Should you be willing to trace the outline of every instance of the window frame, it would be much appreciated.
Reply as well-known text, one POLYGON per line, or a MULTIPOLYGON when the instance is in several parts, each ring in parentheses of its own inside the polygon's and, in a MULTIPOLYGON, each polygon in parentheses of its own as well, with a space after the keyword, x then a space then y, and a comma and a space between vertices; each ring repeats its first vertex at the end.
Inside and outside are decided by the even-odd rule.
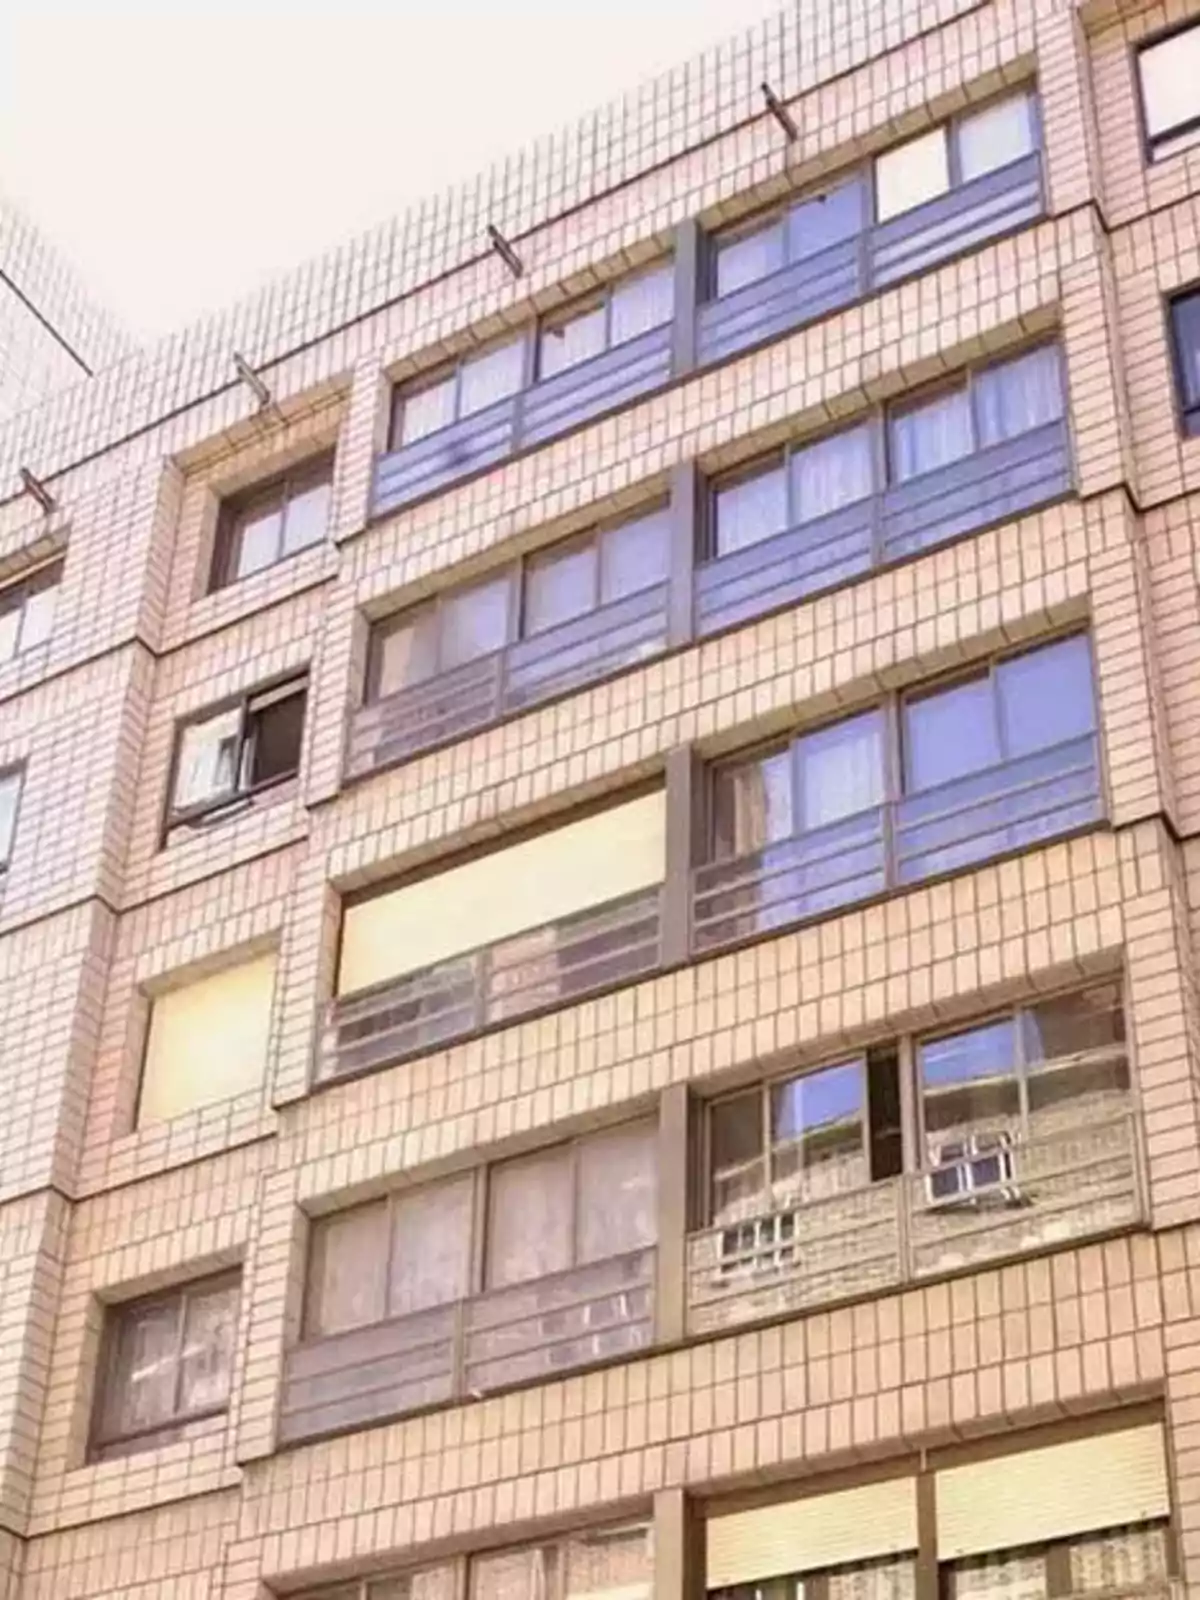
POLYGON ((327 483, 332 491, 337 449, 330 447, 300 459, 278 473, 221 497, 219 501, 206 594, 212 594, 250 580, 328 541, 328 524, 322 538, 289 553, 285 548, 288 511, 293 499, 322 483, 327 483), (236 571, 247 510, 261 501, 264 506, 272 499, 276 499, 280 518, 274 559, 244 576, 236 571))
POLYGON ((312 1216, 305 1256, 305 1271, 298 1346, 304 1347, 427 1314, 433 1310, 515 1290, 593 1264, 579 1261, 579 1172, 583 1145, 625 1131, 643 1129, 653 1141, 660 1134, 658 1107, 610 1123, 513 1153, 483 1160, 457 1171, 399 1188, 389 1189, 384 1195, 312 1216), (330 1333, 317 1332, 321 1321, 313 1263, 319 1227, 325 1222, 380 1206, 386 1217, 387 1247, 382 1267, 387 1294, 397 1242, 397 1211, 402 1201, 418 1191, 430 1191, 469 1180, 471 1187, 469 1236, 464 1242, 468 1281, 463 1295, 414 1312, 385 1313, 384 1317, 330 1333), (570 1185, 573 1199, 572 1236, 573 1263, 543 1276, 494 1285, 490 1283, 491 1233, 493 1175, 501 1168, 518 1162, 564 1156, 570 1165, 570 1185))
POLYGON ((15 780, 16 794, 13 809, 13 820, 11 832, 5 849, 0 850, 0 884, 11 868, 27 774, 27 762, 19 761, 0 767, 0 790, 11 780, 15 780))
POLYGON ((242 1312, 242 1270, 240 1266, 213 1272, 154 1293, 114 1302, 105 1306, 86 1453, 88 1462, 101 1462, 136 1453, 141 1440, 146 1448, 174 1444, 176 1431, 227 1413, 231 1404, 238 1349, 237 1328, 242 1312), (117 1379, 121 1328, 124 1318, 133 1311, 177 1303, 177 1326, 174 1377, 175 1410, 164 1422, 116 1434, 105 1433, 104 1414, 117 1379), (225 1289, 237 1290, 234 1314, 235 1333, 231 1351, 228 1393, 223 1403, 184 1412, 178 1410, 189 1304, 192 1300, 225 1289))
POLYGON ((179 829, 196 827, 218 820, 235 811, 253 805, 257 796, 298 778, 301 770, 307 726, 310 671, 307 667, 298 672, 287 673, 176 719, 160 837, 164 846, 179 829), (178 808, 173 800, 180 773, 184 742, 188 729, 201 726, 235 709, 239 712, 235 772, 240 776, 251 742, 251 719, 257 713, 294 696, 302 699, 300 740, 295 769, 257 782, 235 787, 229 793, 178 808), (279 692, 291 687, 293 695, 279 692))
POLYGON ((0 588, 0 619, 15 611, 19 612, 16 636, 11 655, 0 657, 0 669, 42 644, 48 643, 53 634, 53 625, 45 638, 30 645, 23 643, 27 614, 27 602, 38 595, 61 588, 66 558, 57 556, 18 576, 0 588))
POLYGON ((961 128, 963 123, 1009 100, 1024 99, 1027 106, 1033 147, 1027 154, 1041 154, 1044 150, 1044 129, 1041 114, 1041 101, 1036 80, 1032 80, 977 101, 970 103, 932 127, 920 130, 876 153, 869 161, 871 227, 884 227, 894 224, 918 211, 924 206, 945 198, 972 183, 981 181, 1027 157, 1019 157, 973 179, 963 179, 961 128), (947 187, 940 193, 880 220, 876 163, 879 158, 919 140, 934 131, 941 131, 945 143, 947 187))
POLYGON ((1160 151, 1155 147, 1179 139, 1186 139, 1195 134, 1195 143, 1200 145, 1200 114, 1157 135, 1152 135, 1150 129, 1149 106, 1142 67, 1142 59, 1146 52, 1194 29, 1200 28, 1200 16, 1193 15, 1151 32, 1131 46, 1132 74, 1137 105, 1143 165, 1148 168, 1185 153, 1193 144, 1173 150, 1160 151))
MULTIPOLYGON (((370 622, 361 706, 376 705, 463 670, 467 666, 503 653, 516 644, 539 638, 549 638, 557 628, 567 627, 617 601, 601 601, 603 542, 610 533, 660 514, 670 517, 671 505, 667 498, 659 496, 628 512, 600 519, 574 532, 517 555, 514 559, 370 622), (383 696, 378 693, 385 639, 415 622, 422 613, 432 610, 439 616, 443 606, 473 589, 506 578, 509 588, 507 637, 501 646, 449 669, 440 668, 434 673, 383 696), (528 628, 528 581, 530 569, 560 552, 590 544, 596 548, 596 605, 574 618, 532 632, 528 628)), ((665 528, 669 573, 671 561, 671 529, 669 520, 665 528)))
MULTIPOLYGON (((1200 280, 1175 290, 1163 297, 1166 338, 1170 352, 1175 399, 1176 423, 1179 434, 1185 438, 1200 438, 1200 391, 1193 403, 1188 402, 1185 364, 1176 315, 1176 307, 1185 302, 1195 300, 1198 308, 1198 322, 1200 322, 1200 280)), ((1200 348, 1197 352, 1197 369, 1200 376, 1200 348)))

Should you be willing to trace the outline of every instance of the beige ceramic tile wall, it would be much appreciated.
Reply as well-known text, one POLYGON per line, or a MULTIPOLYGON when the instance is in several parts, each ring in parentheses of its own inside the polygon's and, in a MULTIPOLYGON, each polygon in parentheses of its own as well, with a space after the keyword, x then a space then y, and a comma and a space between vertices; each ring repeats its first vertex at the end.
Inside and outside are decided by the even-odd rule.
POLYGON ((1160 296, 1197 275, 1193 154, 1145 173, 1132 121, 1129 42, 1196 7, 1027 0, 913 0, 863 11, 849 0, 798 0, 782 21, 714 57, 704 79, 673 77, 442 205, 427 208, 201 331, 150 352, 0 434, 4 487, 22 462, 51 477, 60 508, 44 519, 20 498, 0 504, 0 571, 66 552, 60 621, 47 648, 0 670, 0 761, 27 759, 30 776, 0 910, 0 1272, 0 1600, 72 1596, 259 1600, 263 1581, 492 1537, 498 1524, 581 1517, 767 1472, 799 1473, 1148 1395, 1166 1398, 1185 1570, 1200 1573, 1198 1282, 1200 1203, 1200 868, 1193 849, 1200 741, 1192 727, 1198 595, 1193 449, 1175 437, 1160 296), (821 1054, 1085 974, 1124 970, 1154 1233, 971 1277, 273 1456, 281 1352, 294 1325, 305 1208, 639 1105, 673 1082, 713 1085, 761 1060, 821 1054), (654 772, 680 743, 711 752, 1085 620, 1094 636, 1113 832, 1056 844, 308 1098, 313 1023, 330 978, 338 888, 360 883, 654 772), (364 608, 398 603, 660 489, 676 462, 717 467, 1054 329, 1065 342, 1080 500, 1021 519, 338 792, 346 716, 360 689, 364 608), (996 91, 1038 78, 1047 148, 1049 220, 367 529, 369 478, 386 415, 386 381, 648 256, 690 215, 720 221, 996 91), (101 1302, 235 1260, 244 1268, 239 1365, 229 1419, 204 1439, 89 1466, 84 1445, 101 1302), (143 1130, 131 1127, 148 994, 164 976, 279 944, 272 1050, 262 1092, 143 1130), (242 818, 160 849, 159 829, 175 720, 280 671, 312 663, 302 778, 242 818), (337 437, 334 544, 212 597, 202 593, 217 497, 337 437), (489 216, 520 236, 529 274, 516 286, 478 245, 489 216), (278 410, 262 413, 229 372, 234 347, 265 365, 278 410), (788 149, 756 99, 764 75, 793 102, 802 138, 788 149))

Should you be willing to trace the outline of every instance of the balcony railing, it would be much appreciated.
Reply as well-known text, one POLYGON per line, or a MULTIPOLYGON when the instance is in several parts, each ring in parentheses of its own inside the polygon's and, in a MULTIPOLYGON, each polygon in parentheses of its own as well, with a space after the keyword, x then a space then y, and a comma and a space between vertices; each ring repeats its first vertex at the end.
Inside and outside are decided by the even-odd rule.
POLYGON ((1103 815, 1097 738, 1089 734, 881 805, 733 859, 703 865, 693 871, 692 948, 702 953, 824 914, 899 887, 958 870, 1093 824, 1103 815))
POLYGON ((292 1443, 531 1380, 545 1379, 648 1347, 653 1339, 655 1251, 649 1247, 550 1276, 294 1347, 286 1356, 279 1426, 280 1442, 292 1443))
MULTIPOLYGON (((718 299, 697 303, 695 294, 679 296, 675 323, 694 330, 695 367, 710 366, 841 309, 875 291, 922 272, 1036 220, 1045 211, 1040 156, 1037 152, 718 299)), ((692 341, 676 339, 675 326, 668 323, 378 458, 372 498, 372 514, 380 516, 496 465, 517 452, 548 441, 686 375, 673 353, 692 341)))
POLYGON ((1003 1160, 970 1153, 929 1173, 917 1173, 808 1200, 792 1200, 690 1235, 687 1249, 687 1325, 690 1333, 702 1333, 900 1287, 915 1281, 1136 1226, 1146 1220, 1136 1117, 1125 1102, 1119 1110, 1111 1101, 1095 1113, 1079 1112, 1070 1124, 1005 1142, 1003 1160))
POLYGON ((617 673, 664 651, 667 643, 667 585, 659 584, 553 628, 532 635, 493 654, 364 706, 354 717, 347 760, 347 775, 360 776, 490 725, 503 717, 617 673))
POLYGON ((492 1025, 632 980, 660 965, 661 892, 658 888, 628 896, 334 1000, 328 1008, 319 1051, 319 1078, 328 1079, 381 1067, 492 1025))

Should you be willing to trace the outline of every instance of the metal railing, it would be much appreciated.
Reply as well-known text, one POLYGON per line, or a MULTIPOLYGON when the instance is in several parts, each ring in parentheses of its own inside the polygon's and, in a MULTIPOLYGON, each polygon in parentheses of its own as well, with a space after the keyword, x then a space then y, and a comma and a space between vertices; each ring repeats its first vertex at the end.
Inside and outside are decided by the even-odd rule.
POLYGON ((661 889, 655 888, 612 901, 332 1001, 327 1010, 318 1051, 318 1078, 328 1079, 380 1067, 491 1025, 631 980, 660 965, 661 889))
POLYGON ((702 1333, 900 1287, 920 1280, 1136 1226, 1147 1218, 1137 1117, 1127 1104, 1091 1119, 1081 1116, 1072 1126, 1010 1139, 1001 1162, 991 1151, 969 1153, 930 1172, 912 1173, 812 1199, 796 1199, 734 1217, 690 1235, 687 1246, 687 1326, 690 1333, 702 1333))
POLYGON ((648 1347, 653 1341, 655 1249, 648 1247, 538 1279, 490 1291, 464 1300, 298 1345, 285 1358, 279 1429, 280 1442, 291 1443, 527 1381, 548 1378, 648 1347))
POLYGON ((812 918, 882 893, 1006 854, 1095 823, 1103 815, 1097 737, 1092 733, 883 804, 738 857, 703 865, 693 870, 692 947, 701 953, 812 918))

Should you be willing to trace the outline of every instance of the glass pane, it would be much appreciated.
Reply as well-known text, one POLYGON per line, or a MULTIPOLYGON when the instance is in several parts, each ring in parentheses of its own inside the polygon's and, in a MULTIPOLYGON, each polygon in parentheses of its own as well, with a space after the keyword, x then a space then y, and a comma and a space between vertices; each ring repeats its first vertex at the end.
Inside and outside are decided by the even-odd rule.
POLYGON ((788 260, 797 261, 817 253, 858 234, 865 225, 864 189, 861 181, 856 177, 824 194, 802 202, 791 209, 787 221, 788 260))
POLYGON ((487 1281, 493 1287, 541 1277, 572 1266, 574 1225, 573 1164, 570 1150, 560 1149, 505 1163, 493 1171, 490 1187, 487 1281))
POLYGON ((22 784, 21 773, 13 772, 0 777, 0 866, 6 865, 11 855, 16 819, 22 784))
POLYGON ((766 1180, 764 1154, 764 1100, 760 1090, 755 1089, 715 1103, 712 1108, 710 1122, 712 1181, 711 1208, 712 1222, 718 1223, 761 1209, 766 1180))
POLYGON ((917 792, 993 765, 1001 756, 997 729, 992 684, 983 676, 942 691, 903 703, 904 787, 907 793, 917 792))
POLYGON ((224 1406, 229 1396, 238 1301, 238 1286, 231 1284, 221 1288, 188 1296, 182 1360, 179 1407, 183 1414, 224 1406))
POLYGON ((673 313, 674 276, 673 265, 669 263, 624 281, 616 286, 612 292, 610 346, 619 345, 671 320, 673 313))
POLYGON ((745 763, 719 768, 715 776, 714 808, 715 812, 715 858, 720 859, 735 858, 792 836, 794 830, 792 784, 793 763, 790 750, 781 750, 745 763))
POLYGON ((1064 409, 1058 349, 1053 346, 1043 346, 1011 361, 985 369, 975 379, 975 394, 980 448, 994 445, 1061 418, 1064 409))
POLYGON ((1038 1550, 983 1555, 951 1564, 944 1569, 949 1579, 948 1600, 1046 1600, 1047 1593, 1045 1556, 1038 1550))
POLYGON ((520 337, 463 362, 460 374, 459 417, 472 414, 517 392, 522 386, 525 358, 525 339, 520 337))
POLYGON ((775 1086, 771 1092, 772 1184, 776 1201, 800 1197, 810 1200, 863 1185, 869 1176, 862 1132, 865 1101, 863 1063, 855 1062, 809 1073, 775 1086))
POLYGON ((256 711, 252 711, 248 719, 247 760, 243 786, 256 786, 294 775, 299 769, 307 694, 298 690, 256 711))
POLYGON ((1085 635, 1079 635, 1007 660, 998 665, 996 676, 1005 755, 1010 759, 1065 743, 1092 732, 1096 721, 1089 641, 1085 635))
POLYGON ((448 425, 455 420, 456 375, 452 373, 430 385, 402 395, 400 417, 400 432, 395 445, 410 444, 448 425))
POLYGON ((471 1560, 469 1569, 472 1600, 555 1600, 555 1584, 556 1552, 553 1546, 532 1546, 475 1557, 471 1560))
POLYGON ((778 534, 788 526, 787 483, 782 463, 718 487, 714 494, 715 550, 719 557, 778 534))
MULTIPOLYGON (((25 601, 21 626, 20 650, 29 649, 45 641, 51 634, 56 609, 58 590, 57 582, 45 586, 28 595, 25 601)), ((3 645, 0 641, 0 659, 4 658, 3 645)))
POLYGON ((891 476, 894 482, 899 483, 947 465, 970 454, 973 448, 970 406, 965 386, 942 393, 924 404, 890 413, 891 476))
POLYGON ((1021 1013, 1025 1058, 1028 1063, 1036 1064, 1079 1052, 1102 1050, 1124 1046, 1125 1032, 1119 988, 1115 983, 1071 993, 1045 1001, 1021 1013))
POLYGON ((470 1176, 398 1196, 394 1203, 394 1226, 389 1301, 389 1315, 403 1315, 464 1298, 468 1292, 474 1181, 470 1176))
POLYGON ((806 735, 798 739, 797 831, 811 830, 880 805, 884 796, 883 757, 884 720, 881 711, 871 711, 806 735))
POLYGON ((950 1036, 921 1042, 918 1049, 918 1063, 923 1094, 924 1116, 930 1159, 935 1165, 956 1155, 953 1145, 982 1128, 1006 1125, 1019 1117, 1019 1090, 1016 1072, 1016 1025, 1007 1017, 950 1036))
POLYGON ((1129 1076, 1122 1014, 1116 984, 1058 997, 1022 1013, 1020 1019, 1029 1082, 1028 1091, 1030 1113, 1043 1125, 1054 1113, 1063 1113, 1062 1120, 1074 1130, 1086 1122, 1101 1120, 1123 1113, 1128 1106, 1129 1076))
POLYGON ((282 517, 277 494, 271 504, 256 510, 248 509, 238 517, 234 545, 234 573, 239 579, 272 565, 279 557, 282 517))
POLYGON ((118 1318, 114 1358, 109 1379, 111 1386, 105 1396, 103 1431, 106 1437, 116 1437, 167 1423, 174 1415, 179 1333, 180 1301, 174 1298, 142 1306, 131 1306, 112 1313, 118 1318))
POLYGON ((1182 400, 1187 408, 1200 404, 1200 294, 1192 294, 1176 300, 1172 303, 1173 332, 1178 367, 1183 388, 1182 400))
POLYGON ((502 648, 508 640, 511 585, 508 575, 504 575, 445 597, 440 604, 439 626, 440 646, 439 669, 444 672, 502 648))
POLYGON ((331 483, 327 478, 300 488, 291 497, 286 508, 283 543, 283 553, 287 555, 321 542, 326 535, 331 497, 331 483))
POLYGON ((321 1337, 377 1322, 385 1316, 389 1242, 389 1221, 386 1207, 381 1201, 316 1220, 312 1226, 305 1333, 307 1338, 321 1337))
POLYGON ((546 379, 602 352, 605 346, 606 307, 601 303, 581 312, 549 321, 542 326, 539 337, 539 378, 546 379))
POLYGON ((640 1527, 615 1530, 599 1530, 567 1539, 564 1552, 565 1568, 564 1600, 642 1600, 650 1594, 652 1572, 647 1529, 640 1527))
POLYGON ((715 239, 716 297, 725 296, 782 268, 785 263, 785 224, 781 218, 774 219, 741 235, 715 239))
POLYGON ((241 707, 235 707, 205 720, 187 725, 181 733, 173 800, 174 809, 178 809, 233 794, 238 776, 238 757, 242 716, 241 707))
POLYGON ((578 1259, 581 1263, 605 1259, 653 1244, 657 1234, 656 1138, 653 1124, 615 1130, 584 1141, 579 1148, 579 1236, 578 1259))
POLYGON ((1166 1584, 1170 1574, 1167 1530, 1164 1524, 1119 1527, 1072 1539, 1069 1555, 1072 1594, 1106 1592, 1129 1594, 1155 1584, 1166 1584))
POLYGON ((1200 26, 1192 26, 1142 50, 1138 58, 1147 127, 1151 140, 1157 140, 1200 116, 1200 26))
POLYGON ((526 571, 524 634, 528 636, 558 625, 591 611, 597 603, 597 552, 595 539, 584 542, 571 542, 554 548, 531 560, 526 571))
POLYGON ((1031 100, 1026 94, 1019 94, 995 103, 963 118, 957 128, 958 147, 962 181, 967 182, 1015 162, 1033 151, 1035 144, 1031 100))
POLYGON ((938 128, 878 157, 875 166, 877 220, 883 222, 946 192, 950 186, 945 128, 938 128))
POLYGON ((669 564, 670 515, 666 509, 605 530, 601 536, 601 603, 609 603, 666 580, 669 564))
POLYGON ((437 669, 437 610, 431 604, 400 624, 383 624, 372 641, 375 654, 371 699, 380 699, 433 676, 437 669))
POLYGON ((0 662, 9 660, 16 652, 22 621, 22 607, 18 603, 0 614, 0 662))
POLYGON ((872 493, 874 486, 871 431, 866 425, 829 437, 798 450, 790 457, 796 521, 801 524, 829 514, 872 493))

